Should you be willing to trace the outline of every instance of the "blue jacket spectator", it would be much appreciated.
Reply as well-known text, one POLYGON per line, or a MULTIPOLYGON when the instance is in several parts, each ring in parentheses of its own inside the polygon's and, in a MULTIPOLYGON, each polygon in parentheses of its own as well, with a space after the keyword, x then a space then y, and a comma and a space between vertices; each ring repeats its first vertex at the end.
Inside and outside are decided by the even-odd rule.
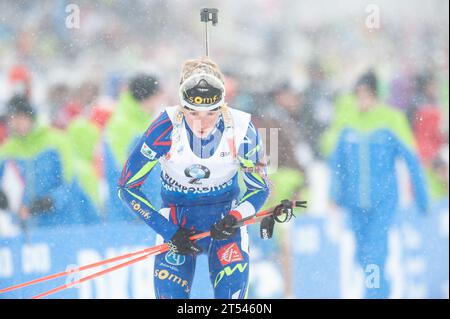
POLYGON ((73 173, 73 155, 70 145, 65 140, 61 133, 42 125, 38 125, 35 120, 35 112, 26 98, 21 96, 15 96, 8 103, 7 108, 10 136, 6 143, 0 147, 0 180, 4 177, 6 167, 13 167, 22 184, 23 194, 19 207, 18 215, 32 226, 50 226, 72 224, 86 224, 99 221, 98 215, 90 200, 82 190, 73 173))

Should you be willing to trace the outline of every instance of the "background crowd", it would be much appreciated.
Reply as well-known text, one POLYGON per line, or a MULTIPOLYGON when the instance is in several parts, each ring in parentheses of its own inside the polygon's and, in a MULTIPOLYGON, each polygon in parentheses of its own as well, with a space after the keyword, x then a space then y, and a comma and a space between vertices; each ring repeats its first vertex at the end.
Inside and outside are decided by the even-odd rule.
MULTIPOLYGON (((278 165, 270 173, 272 188, 269 206, 284 198, 308 199, 311 214, 326 214, 340 207, 350 212, 375 209, 377 216, 388 216, 397 205, 399 193, 408 193, 424 213, 433 201, 448 198, 448 132, 449 82, 448 1, 366 1, 347 0, 331 10, 327 1, 262 0, 239 2, 234 1, 210 3, 220 8, 219 25, 211 29, 211 56, 221 67, 226 77, 227 102, 231 106, 251 113, 258 128, 278 129, 278 152, 269 156, 278 165), (407 169, 403 170, 389 162, 390 158, 403 159, 407 169)), ((165 106, 177 105, 179 71, 183 60, 204 54, 204 29, 198 18, 202 1, 119 1, 66 1, 62 0, 22 1, 0 1, 0 235, 6 236, 35 227, 56 227, 75 224, 97 224, 121 221, 139 222, 116 197, 116 184, 125 161, 136 140, 165 106), (80 17, 78 27, 67 23, 77 9, 80 17)), ((153 202, 158 203, 159 183, 157 169, 143 186, 153 202)), ((361 221, 353 220, 355 231, 371 237, 370 232, 359 229, 361 221)), ((370 222, 377 227, 389 225, 387 218, 370 222)), ((266 142, 266 151, 270 150, 271 141, 266 142)))

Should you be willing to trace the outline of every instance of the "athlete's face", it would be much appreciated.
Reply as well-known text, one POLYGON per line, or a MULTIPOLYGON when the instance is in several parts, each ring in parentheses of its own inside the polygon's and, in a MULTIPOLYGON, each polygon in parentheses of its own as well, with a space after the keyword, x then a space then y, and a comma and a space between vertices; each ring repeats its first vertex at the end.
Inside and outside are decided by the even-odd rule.
POLYGON ((214 127, 216 123, 220 113, 218 110, 212 111, 197 111, 187 110, 184 112, 186 121, 189 126, 196 136, 202 138, 207 136, 211 132, 214 127))

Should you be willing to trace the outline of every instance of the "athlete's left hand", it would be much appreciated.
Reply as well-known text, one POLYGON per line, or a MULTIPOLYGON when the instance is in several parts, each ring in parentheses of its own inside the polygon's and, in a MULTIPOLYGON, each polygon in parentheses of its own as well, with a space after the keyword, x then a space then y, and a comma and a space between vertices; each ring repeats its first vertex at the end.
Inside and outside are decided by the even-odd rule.
POLYGON ((223 240, 228 239, 232 237, 236 234, 237 228, 233 228, 233 227, 238 221, 238 219, 234 216, 230 214, 228 214, 219 221, 212 225, 210 232, 211 237, 216 240, 223 240))
POLYGON ((202 248, 196 243, 189 238, 199 232, 193 229, 189 229, 179 228, 178 230, 171 239, 168 243, 170 250, 176 253, 181 255, 198 254, 202 252, 202 248))

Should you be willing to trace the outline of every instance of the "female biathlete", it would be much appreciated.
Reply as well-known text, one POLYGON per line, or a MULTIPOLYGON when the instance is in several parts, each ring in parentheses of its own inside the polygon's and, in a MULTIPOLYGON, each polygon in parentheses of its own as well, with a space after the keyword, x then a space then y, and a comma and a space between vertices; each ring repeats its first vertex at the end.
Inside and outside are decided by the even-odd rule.
POLYGON ((208 254, 210 278, 216 299, 246 298, 248 287, 249 261, 248 233, 245 227, 232 228, 240 219, 253 215, 262 207, 269 193, 262 147, 257 131, 251 121, 250 114, 228 107, 225 101, 225 91, 224 78, 216 63, 205 57, 186 61, 183 65, 179 90, 180 105, 166 108, 148 128, 128 158, 119 181, 118 195, 127 206, 157 232, 159 242, 167 242, 172 249, 155 257, 154 276, 155 293, 157 298, 189 298, 194 274, 197 254, 208 254), (161 168, 161 193, 163 206, 159 210, 153 206, 140 189, 152 169, 159 161, 161 168), (241 199, 238 183, 238 170, 240 169, 247 189, 241 199), (194 242, 188 238, 196 233, 210 231, 212 236, 194 242))

